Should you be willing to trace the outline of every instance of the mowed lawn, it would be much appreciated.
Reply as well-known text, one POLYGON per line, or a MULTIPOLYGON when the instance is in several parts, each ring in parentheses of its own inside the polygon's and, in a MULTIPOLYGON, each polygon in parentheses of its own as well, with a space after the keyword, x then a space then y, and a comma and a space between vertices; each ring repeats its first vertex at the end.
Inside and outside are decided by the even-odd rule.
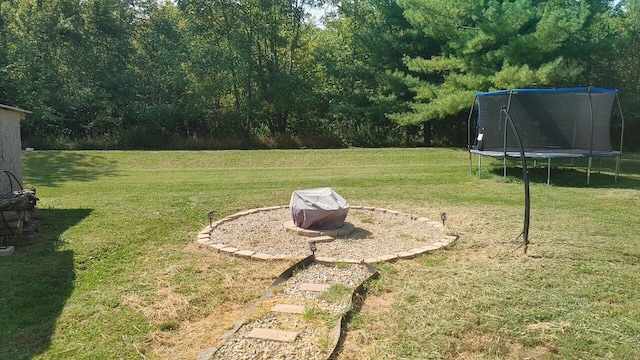
POLYGON ((461 235, 457 242, 448 249, 411 260, 379 265, 380 279, 370 284, 364 306, 352 320, 338 359, 640 359, 640 155, 624 154, 619 181, 614 181, 612 160, 595 161, 590 186, 583 167, 552 169, 552 186, 546 185, 546 168, 531 169, 531 244, 526 256, 520 246, 524 207, 523 185, 516 161, 510 165, 509 176, 503 180, 501 162, 483 159, 482 176, 477 177, 477 158, 473 158, 473 177, 466 150, 433 149, 367 149, 238 151, 126 151, 32 152, 23 154, 25 187, 36 187, 43 224, 36 240, 17 242, 15 255, 0 259, 0 359, 192 359, 212 345, 242 317, 278 274, 292 264, 285 262, 259 262, 226 256, 198 247, 196 234, 208 224, 207 211, 214 211, 215 219, 246 209, 287 204, 294 190, 330 186, 354 205, 378 206, 437 219, 442 211, 447 213, 447 224, 461 235))

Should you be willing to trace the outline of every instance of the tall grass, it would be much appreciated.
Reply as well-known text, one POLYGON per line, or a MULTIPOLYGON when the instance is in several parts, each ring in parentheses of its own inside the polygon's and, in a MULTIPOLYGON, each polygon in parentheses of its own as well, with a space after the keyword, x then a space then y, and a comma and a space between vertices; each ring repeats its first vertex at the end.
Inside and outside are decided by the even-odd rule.
POLYGON ((510 358, 638 358, 640 354, 640 296, 636 286, 640 264, 640 156, 625 155, 620 179, 614 183, 611 162, 607 161, 593 173, 588 187, 583 168, 552 170, 553 186, 546 186, 546 169, 532 168, 530 252, 524 256, 515 237, 522 231, 523 186, 514 167, 503 180, 501 163, 484 160, 482 177, 471 176, 467 152, 450 149, 345 149, 333 150, 207 151, 57 151, 24 153, 25 187, 36 187, 44 220, 37 240, 17 242, 15 255, 0 259, 0 359, 96 359, 103 358, 192 359, 219 339, 289 264, 256 262, 233 258, 199 248, 195 243, 196 234, 208 223, 207 212, 213 209, 216 219, 244 209, 288 203, 292 190, 330 186, 355 205, 386 207, 437 219, 442 211, 447 212, 447 223, 462 236, 452 248, 429 256, 379 266, 382 277, 372 285, 361 312, 353 320, 339 359, 510 358))

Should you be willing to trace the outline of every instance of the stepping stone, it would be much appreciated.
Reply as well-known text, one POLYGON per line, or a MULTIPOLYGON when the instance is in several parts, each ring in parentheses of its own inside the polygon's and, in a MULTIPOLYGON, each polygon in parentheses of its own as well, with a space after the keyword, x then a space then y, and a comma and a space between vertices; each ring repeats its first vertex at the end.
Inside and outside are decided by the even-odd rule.
POLYGON ((333 237, 329 236, 319 236, 315 237, 311 237, 307 239, 310 242, 322 243, 326 243, 331 242, 335 240, 333 237))
POLYGON ((267 340, 283 342, 293 342, 297 338, 298 332, 286 331, 269 329, 261 328, 254 328, 248 335, 249 338, 251 338, 267 340))
POLYGON ((215 243, 211 245, 209 245, 209 246, 215 249, 220 250, 224 248, 228 247, 228 245, 223 243, 215 243))
POLYGON ((429 251, 429 249, 425 248, 414 248, 407 251, 415 255, 420 255, 429 251))
POLYGON ((305 291, 319 292, 323 292, 329 289, 331 285, 327 284, 323 284, 305 283, 301 283, 299 287, 300 290, 305 291))
POLYGON ((226 246, 228 247, 221 248, 220 251, 228 253, 234 253, 238 251, 239 249, 234 247, 226 246))
POLYGON ((329 257, 317 257, 315 258, 316 262, 327 263, 333 263, 337 260, 335 258, 329 257))
POLYGON ((273 256, 268 254, 260 253, 256 253, 252 255, 251 258, 257 260, 269 260, 273 258, 273 256))
POLYGON ((255 252, 248 250, 240 250, 234 253, 235 256, 244 257, 251 257, 255 252))
POLYGON ((298 314, 302 314, 306 311, 305 310, 304 306, 300 305, 280 304, 276 304, 270 311, 283 313, 298 314))
POLYGON ((385 262, 394 260, 398 259, 398 256, 394 254, 390 254, 386 255, 383 255, 377 258, 381 261, 385 262))
POLYGON ((348 259, 342 259, 337 261, 339 262, 343 262, 349 264, 360 264, 362 260, 360 259, 346 258, 348 259))

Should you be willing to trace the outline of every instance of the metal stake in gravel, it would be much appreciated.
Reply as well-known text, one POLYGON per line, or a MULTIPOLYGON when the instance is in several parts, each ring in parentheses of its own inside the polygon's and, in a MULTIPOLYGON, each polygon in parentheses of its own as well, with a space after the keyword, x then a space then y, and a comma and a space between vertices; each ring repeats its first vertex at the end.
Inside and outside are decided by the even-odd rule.
POLYGON ((213 219, 214 217, 214 213, 213 211, 209 211, 208 213, 209 225, 211 229, 212 226, 213 219))
POLYGON ((312 253, 312 255, 315 259, 315 253, 317 249, 317 246, 316 241, 310 241, 309 243, 310 249, 312 253))

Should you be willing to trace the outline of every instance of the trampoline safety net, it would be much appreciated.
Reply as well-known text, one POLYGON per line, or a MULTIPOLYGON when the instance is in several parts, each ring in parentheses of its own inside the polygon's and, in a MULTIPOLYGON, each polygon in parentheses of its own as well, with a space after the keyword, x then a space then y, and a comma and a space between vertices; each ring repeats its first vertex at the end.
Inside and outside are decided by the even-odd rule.
POLYGON ((500 156, 506 152, 519 152, 517 140, 510 130, 501 109, 505 108, 518 130, 526 153, 548 157, 555 152, 559 156, 616 156, 609 153, 613 151, 610 132, 612 108, 617 96, 617 90, 597 88, 566 88, 562 89, 525 89, 477 93, 478 108, 477 129, 475 140, 471 149, 479 154, 500 156))

